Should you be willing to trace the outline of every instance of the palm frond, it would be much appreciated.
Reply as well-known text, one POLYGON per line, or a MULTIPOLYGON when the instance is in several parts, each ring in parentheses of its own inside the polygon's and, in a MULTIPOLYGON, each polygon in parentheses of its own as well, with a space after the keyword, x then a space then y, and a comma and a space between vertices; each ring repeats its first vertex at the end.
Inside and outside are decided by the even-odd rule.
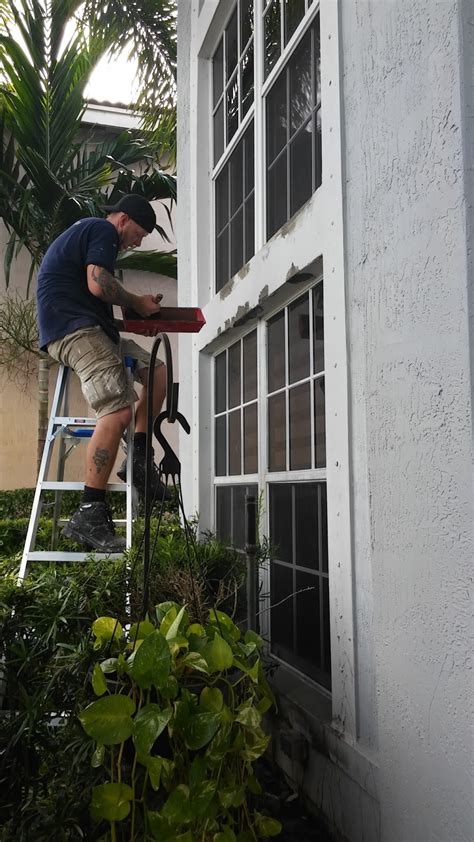
POLYGON ((145 271, 163 275, 175 279, 177 278, 177 257, 175 251, 170 252, 154 251, 136 251, 130 250, 119 254, 116 264, 117 269, 131 269, 139 271, 145 271))

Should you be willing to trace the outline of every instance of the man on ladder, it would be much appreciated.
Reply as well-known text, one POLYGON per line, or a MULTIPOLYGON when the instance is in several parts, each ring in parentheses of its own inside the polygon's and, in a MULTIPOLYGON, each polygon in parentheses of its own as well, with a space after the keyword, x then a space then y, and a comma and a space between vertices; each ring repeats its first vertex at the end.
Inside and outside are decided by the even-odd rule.
MULTIPOLYGON (((62 233, 48 248, 38 274, 37 295, 40 347, 56 360, 73 369, 79 376, 84 396, 97 415, 97 423, 87 449, 85 484, 82 502, 64 529, 65 536, 103 552, 122 552, 126 542, 116 535, 106 497, 106 488, 116 457, 121 437, 132 419, 132 403, 136 400, 133 470, 133 482, 139 493, 145 493, 146 400, 149 354, 135 342, 121 339, 114 319, 112 305, 120 305, 132 309, 144 318, 160 311, 161 295, 136 295, 126 291, 113 274, 118 251, 137 246, 155 229, 156 217, 151 204, 143 197, 132 194, 122 198, 115 206, 107 207, 107 219, 89 218, 81 220, 62 233), (139 399, 129 383, 123 361, 126 355, 136 358, 135 378, 143 385, 139 399)), ((166 372, 164 364, 157 361, 154 389, 154 417, 159 414, 166 390, 166 372)), ((155 466, 151 489, 152 494, 162 496, 167 494, 155 466)), ((125 461, 118 473, 125 480, 125 461)))

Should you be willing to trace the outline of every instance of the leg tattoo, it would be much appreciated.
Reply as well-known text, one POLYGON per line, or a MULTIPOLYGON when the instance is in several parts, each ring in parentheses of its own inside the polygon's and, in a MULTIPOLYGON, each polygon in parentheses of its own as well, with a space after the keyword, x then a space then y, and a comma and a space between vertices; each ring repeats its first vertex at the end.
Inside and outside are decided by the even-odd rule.
POLYGON ((102 470, 109 461, 109 450, 101 448, 97 448, 93 457, 93 461, 96 466, 97 474, 100 474, 102 470))

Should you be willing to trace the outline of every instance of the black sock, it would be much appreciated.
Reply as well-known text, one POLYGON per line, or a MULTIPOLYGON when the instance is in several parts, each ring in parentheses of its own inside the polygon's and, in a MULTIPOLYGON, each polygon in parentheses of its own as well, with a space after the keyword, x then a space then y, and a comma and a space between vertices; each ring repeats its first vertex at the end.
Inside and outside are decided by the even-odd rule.
POLYGON ((134 451, 144 457, 146 450, 146 444, 147 434, 143 432, 139 432, 134 434, 133 444, 134 446, 134 451))
POLYGON ((82 503, 104 502, 106 493, 105 489, 99 489, 85 485, 84 488, 82 503))

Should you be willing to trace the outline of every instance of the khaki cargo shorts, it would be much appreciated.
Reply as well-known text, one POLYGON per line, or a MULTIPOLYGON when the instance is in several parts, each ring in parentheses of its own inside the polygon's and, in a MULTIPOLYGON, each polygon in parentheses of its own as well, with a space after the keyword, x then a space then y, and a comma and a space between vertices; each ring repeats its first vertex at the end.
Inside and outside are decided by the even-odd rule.
MULTIPOLYGON (((47 345, 48 355, 74 370, 80 379, 84 397, 99 418, 131 405, 137 400, 137 394, 129 382, 123 361, 125 356, 131 356, 137 361, 134 370, 134 380, 139 383, 145 382, 143 373, 149 366, 150 354, 133 340, 121 339, 119 345, 115 344, 107 334, 98 325, 80 329, 47 345)), ((156 367, 163 365, 163 361, 156 359, 156 367)))

